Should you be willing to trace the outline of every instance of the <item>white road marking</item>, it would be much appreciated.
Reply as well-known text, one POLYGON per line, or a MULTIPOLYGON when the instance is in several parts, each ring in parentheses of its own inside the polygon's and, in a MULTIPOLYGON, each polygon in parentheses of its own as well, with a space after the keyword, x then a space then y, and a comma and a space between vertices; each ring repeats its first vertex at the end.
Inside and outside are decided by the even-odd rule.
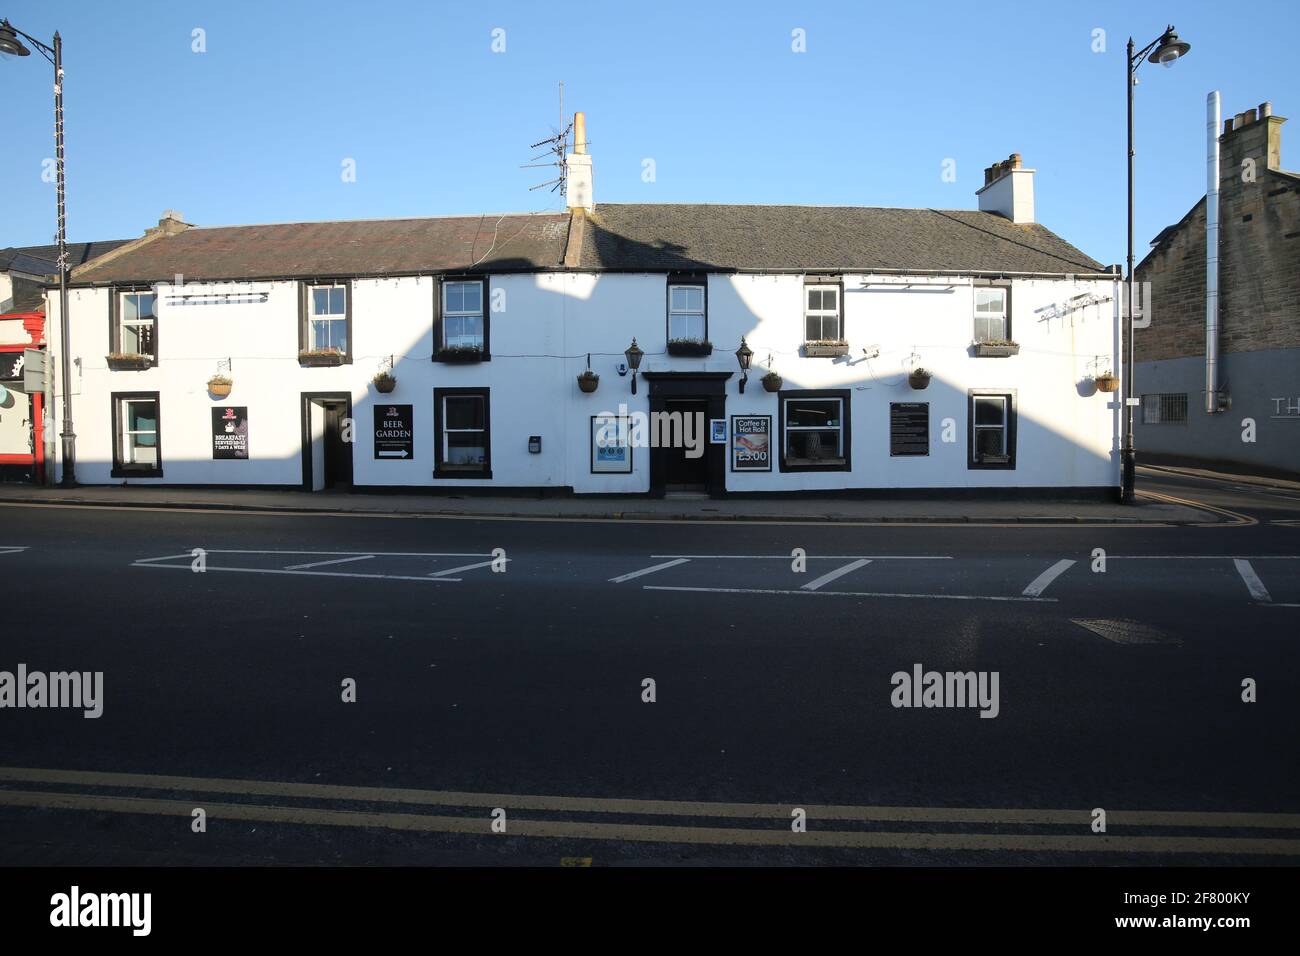
POLYGON ((5 555, 19 553, 29 549, 27 546, 2 546, 0 549, 0 555, 5 555))
POLYGON ((870 563, 870 559, 859 559, 827 573, 801 586, 802 591, 817 591, 823 586, 849 573, 870 563))
POLYGON ((1196 555, 1178 554, 1176 555, 1108 555, 1106 560, 1249 560, 1300 560, 1300 555, 1196 555))
POLYGON ((1023 596, 1034 597, 1041 595, 1054 580, 1077 562, 1071 559, 1062 559, 1051 566, 1036 577, 1022 592, 1023 596))
MULTIPOLYGON (((427 576, 372 574, 349 572, 337 572, 251 568, 222 568, 209 565, 203 573, 222 572, 289 575, 298 576, 317 576, 414 581, 437 583, 448 582, 461 582, 461 578, 431 578, 427 576)), ((168 569, 190 571, 190 567, 186 565, 146 564, 137 562, 129 566, 153 569, 168 569)))
POLYGON ((621 583, 642 576, 650 574, 689 562, 689 558, 680 557, 673 560, 635 571, 609 579, 609 583, 621 583))
POLYGON ((158 562, 183 558, 189 559, 195 556, 190 552, 186 552, 179 554, 162 556, 136 560, 133 564, 140 565, 150 565, 158 562))
POLYGON ((1248 560, 1240 559, 1234 559, 1233 563, 1251 595, 1257 602, 1271 602, 1271 596, 1248 560))
MULTIPOLYGON (((923 555, 830 555, 808 554, 804 556, 810 560, 892 560, 952 560, 951 556, 923 555)), ((651 554, 650 558, 670 558, 706 560, 793 560, 793 556, 789 553, 774 555, 688 555, 651 554)))
POLYGON ((757 589, 709 587, 663 586, 643 585, 643 589, 686 592, 785 595, 829 596, 875 598, 926 599, 963 600, 984 600, 1004 602, 1020 602, 1057 603, 1056 599, 1036 597, 903 593, 877 592, 813 591, 782 589, 757 589))
POLYGON ((287 566, 284 570, 300 570, 322 566, 346 563, 357 561, 373 559, 376 556, 372 554, 363 554, 350 557, 339 558, 322 561, 287 566))
MULTIPOLYGON (((492 560, 461 566, 431 573, 428 577, 438 578, 464 571, 473 570, 490 566, 495 563, 496 558, 492 560)), ((509 561, 513 559, 503 558, 502 561, 509 561)))
POLYGON ((241 550, 219 549, 203 549, 208 554, 235 554, 272 555, 279 554, 294 555, 298 554, 305 555, 348 556, 365 553, 373 556, 396 557, 473 557, 488 558, 494 556, 488 553, 446 552, 355 552, 300 550, 241 550))

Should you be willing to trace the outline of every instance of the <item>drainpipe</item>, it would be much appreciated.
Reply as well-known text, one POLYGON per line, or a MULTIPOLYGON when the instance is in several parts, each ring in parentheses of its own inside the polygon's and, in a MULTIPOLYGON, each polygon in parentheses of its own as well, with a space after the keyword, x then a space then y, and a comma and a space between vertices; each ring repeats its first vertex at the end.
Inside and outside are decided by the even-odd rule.
POLYGON ((1217 90, 1208 94, 1206 118, 1207 155, 1206 234, 1206 334, 1205 357, 1205 410, 1208 415, 1219 411, 1219 247, 1219 159, 1220 94, 1217 90))

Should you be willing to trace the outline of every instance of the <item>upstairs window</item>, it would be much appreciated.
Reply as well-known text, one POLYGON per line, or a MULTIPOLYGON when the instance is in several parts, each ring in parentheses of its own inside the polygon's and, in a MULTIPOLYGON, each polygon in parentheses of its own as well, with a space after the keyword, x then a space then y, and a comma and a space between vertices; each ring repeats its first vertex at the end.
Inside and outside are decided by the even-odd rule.
POLYGON ((978 343, 1001 343, 1010 341, 1010 333, 1008 304, 1009 298, 1007 289, 996 287, 975 287, 974 339, 978 343))
POLYGON ((118 293, 116 321, 114 331, 113 352, 125 355, 138 355, 157 359, 156 342, 157 337, 156 296, 152 291, 128 291, 118 293))
POLYGON ((668 341, 707 342, 706 290, 704 284, 679 284, 673 283, 668 286, 668 341))
POLYGON ((348 329, 347 286, 342 284, 311 285, 307 291, 307 350, 314 352, 336 351, 346 355, 348 351, 348 329))
POLYGON ((467 281, 445 281, 442 287, 442 347, 452 349, 484 349, 485 333, 484 286, 480 280, 467 281))
POLYGON ((805 341, 811 343, 837 343, 843 340, 840 304, 840 288, 836 285, 819 284, 805 286, 805 341))

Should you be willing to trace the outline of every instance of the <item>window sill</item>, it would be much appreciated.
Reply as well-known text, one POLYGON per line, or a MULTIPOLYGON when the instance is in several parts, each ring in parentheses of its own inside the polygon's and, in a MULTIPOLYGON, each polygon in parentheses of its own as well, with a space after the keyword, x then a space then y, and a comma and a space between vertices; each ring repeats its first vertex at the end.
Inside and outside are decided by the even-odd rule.
POLYGON ((1020 347, 1017 343, 1005 344, 973 343, 972 348, 974 357, 1006 357, 1018 355, 1020 347))
POLYGON ((670 340, 667 344, 667 351, 670 356, 691 357, 706 357, 711 355, 713 351, 713 346, 711 342, 707 341, 679 340, 670 340))
POLYGON ((445 470, 436 468, 432 474, 433 478, 438 479, 491 479, 492 475, 491 470, 445 470))
POLYGON ((433 354, 432 361, 449 364, 473 364, 489 360, 490 356, 480 348, 442 348, 433 354))
POLYGON ((117 371, 130 370, 143 370, 157 366, 156 357, 151 355, 124 355, 111 355, 106 357, 107 366, 111 370, 117 371))
POLYGON ((850 463, 843 459, 794 460, 788 459, 782 459, 781 464, 781 471, 851 471, 850 463))
POLYGON ((814 343, 804 343, 803 348, 804 356, 808 358, 839 357, 848 355, 849 347, 847 343, 836 344, 814 343))
POLYGON ((350 363, 348 356, 341 352, 300 352, 298 358, 301 367, 335 367, 350 363))

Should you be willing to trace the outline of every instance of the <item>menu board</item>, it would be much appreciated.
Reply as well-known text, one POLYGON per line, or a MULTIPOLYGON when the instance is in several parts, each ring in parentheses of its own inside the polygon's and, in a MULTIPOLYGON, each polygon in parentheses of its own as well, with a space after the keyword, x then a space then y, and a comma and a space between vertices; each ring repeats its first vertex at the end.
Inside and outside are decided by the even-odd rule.
POLYGON ((929 454, 929 403, 890 403, 890 456, 924 456, 929 454))
POLYGON ((214 460, 248 460, 248 420, 247 407, 218 406, 211 409, 212 423, 212 456, 214 460))

